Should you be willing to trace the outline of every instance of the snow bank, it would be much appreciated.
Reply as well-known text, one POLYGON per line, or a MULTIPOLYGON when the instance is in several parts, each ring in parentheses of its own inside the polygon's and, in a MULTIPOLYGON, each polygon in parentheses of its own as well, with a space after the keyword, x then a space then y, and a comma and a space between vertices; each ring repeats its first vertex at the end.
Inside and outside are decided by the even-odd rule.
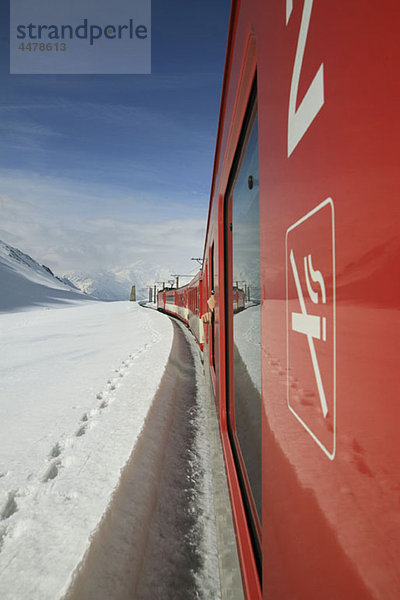
POLYGON ((61 309, 52 309, 0 315, 0 339, 2 344, 0 376, 0 595, 2 599, 58 600, 66 593, 73 572, 89 547, 91 537, 109 504, 141 431, 167 362, 172 342, 172 327, 170 321, 156 312, 144 309, 133 303, 118 302, 114 303, 93 303, 61 309))
POLYGON ((63 600, 162 600, 170 598, 176 600, 219 600, 220 587, 211 477, 211 466, 205 409, 204 375, 198 348, 193 338, 182 324, 173 321, 174 337, 170 358, 147 418, 130 459, 121 477, 120 485, 92 538, 90 548, 75 573, 72 584, 63 600))

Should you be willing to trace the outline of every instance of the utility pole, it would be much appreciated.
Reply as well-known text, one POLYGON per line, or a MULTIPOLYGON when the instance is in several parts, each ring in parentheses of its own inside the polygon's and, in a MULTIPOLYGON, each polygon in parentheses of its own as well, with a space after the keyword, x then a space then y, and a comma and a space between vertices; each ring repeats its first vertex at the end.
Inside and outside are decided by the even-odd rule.
POLYGON ((201 258, 196 258, 198 257, 193 258, 193 257, 189 260, 193 260, 199 263, 202 268, 203 265, 203 259, 201 258))
POLYGON ((184 274, 173 274, 172 277, 175 277, 176 287, 178 290, 179 286, 179 278, 184 277, 192 278, 195 276, 192 274, 188 274, 190 275, 184 274))
POLYGON ((175 278, 175 281, 176 289, 180 288, 179 287, 179 278, 182 276, 178 274, 173 274, 170 276, 175 278))

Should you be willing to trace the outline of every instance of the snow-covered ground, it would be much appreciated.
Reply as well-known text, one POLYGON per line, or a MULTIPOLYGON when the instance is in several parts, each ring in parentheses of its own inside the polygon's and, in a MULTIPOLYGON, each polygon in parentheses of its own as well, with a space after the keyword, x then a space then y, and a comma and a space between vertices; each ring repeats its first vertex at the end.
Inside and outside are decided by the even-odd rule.
POLYGON ((216 533, 204 381, 199 349, 189 333, 162 314, 130 302, 100 302, 86 295, 19 250, 0 241, 0 600, 112 600, 220 599, 216 533))
POLYGON ((0 598, 5 599, 55 600, 65 594, 72 573, 88 548, 90 538, 118 486, 121 471, 128 461, 143 426, 169 356, 173 336, 170 320, 157 313, 128 302, 104 303, 91 302, 75 306, 0 315, 1 358, 0 367, 0 598))

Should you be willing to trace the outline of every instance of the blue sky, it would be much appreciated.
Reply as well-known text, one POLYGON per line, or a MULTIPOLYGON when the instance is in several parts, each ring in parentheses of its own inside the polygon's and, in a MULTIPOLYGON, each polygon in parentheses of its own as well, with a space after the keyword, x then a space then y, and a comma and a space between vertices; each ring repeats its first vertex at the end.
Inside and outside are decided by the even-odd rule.
POLYGON ((132 263, 138 256, 155 264, 166 264, 176 271, 193 268, 189 255, 201 255, 206 221, 221 90, 230 4, 229 0, 152 0, 152 75, 9 75, 9 25, 8 8, 1 4, 0 75, 0 239, 19 247, 57 271, 108 268, 132 263), (170 239, 172 234, 180 240, 174 249, 170 239), (83 251, 77 254, 80 244, 83 251))

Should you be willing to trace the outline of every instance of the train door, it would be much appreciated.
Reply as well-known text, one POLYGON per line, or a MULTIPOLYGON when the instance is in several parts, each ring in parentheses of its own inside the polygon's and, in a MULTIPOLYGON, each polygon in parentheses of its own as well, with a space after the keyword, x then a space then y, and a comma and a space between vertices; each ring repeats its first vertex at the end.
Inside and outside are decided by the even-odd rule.
POLYGON ((246 115, 225 198, 225 254, 227 258, 225 279, 227 304, 226 320, 227 346, 227 409, 229 434, 240 482, 256 559, 261 577, 261 517, 262 499, 261 476, 261 348, 260 303, 259 188, 258 163, 258 128, 256 91, 253 90, 249 108, 246 115))

